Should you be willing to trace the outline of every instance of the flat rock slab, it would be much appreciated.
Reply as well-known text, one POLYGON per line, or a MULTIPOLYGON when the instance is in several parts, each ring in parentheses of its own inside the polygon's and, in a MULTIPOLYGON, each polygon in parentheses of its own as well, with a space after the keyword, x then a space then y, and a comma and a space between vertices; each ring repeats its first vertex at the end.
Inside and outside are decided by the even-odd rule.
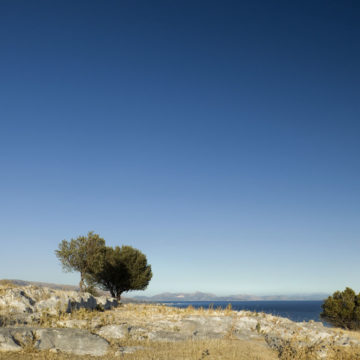
POLYGON ((130 331, 129 326, 123 325, 107 325, 102 327, 98 333, 101 336, 108 339, 120 339, 124 338, 128 336, 130 331))
POLYGON ((85 330, 64 328, 59 329, 49 328, 15 328, 0 328, 0 351, 21 351, 24 346, 32 346, 36 349, 43 350, 57 350, 66 353, 77 355, 85 355, 102 356, 106 354, 110 344, 104 339, 99 336, 92 334, 85 330))

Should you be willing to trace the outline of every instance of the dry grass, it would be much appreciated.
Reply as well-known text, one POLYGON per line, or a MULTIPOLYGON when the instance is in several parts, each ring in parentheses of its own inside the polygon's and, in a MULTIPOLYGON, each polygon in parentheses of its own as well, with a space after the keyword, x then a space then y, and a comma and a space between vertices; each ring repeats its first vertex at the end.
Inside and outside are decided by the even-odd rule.
POLYGON ((5 294, 5 292, 9 289, 15 288, 18 286, 8 280, 0 280, 0 296, 5 294))
POLYGON ((150 343, 146 348, 135 353, 124 356, 124 359, 133 360, 142 360, 146 359, 161 360, 180 360, 184 359, 195 360, 213 360, 217 359, 222 360, 272 360, 277 359, 276 353, 267 348, 263 341, 254 341, 250 342, 237 340, 221 339, 198 341, 191 340, 177 343, 161 342, 150 343))
POLYGON ((279 354, 279 359, 284 360, 319 360, 323 359, 330 360, 360 360, 360 348, 352 346, 345 347, 333 346, 322 346, 321 344, 317 344, 309 346, 302 346, 290 344, 287 344, 284 348, 279 354))
POLYGON ((176 308, 163 305, 147 304, 125 304, 111 310, 107 311, 90 310, 82 308, 69 313, 59 310, 56 315, 50 314, 45 310, 41 313, 40 321, 40 325, 44 327, 54 327, 58 321, 75 320, 87 320, 88 322, 95 321, 102 326, 112 324, 121 324, 126 321, 134 324, 149 323, 149 319, 156 321, 160 319, 167 319, 175 321, 190 315, 207 316, 237 316, 236 312, 229 309, 216 309, 206 310, 201 308, 199 309, 195 309, 191 306, 185 309, 176 308))
POLYGON ((333 347, 327 348, 327 356, 321 357, 318 352, 321 348, 320 344, 309 347, 304 346, 300 347, 293 341, 286 344, 282 352, 279 354, 267 348, 265 344, 261 341, 253 341, 249 342, 240 340, 218 339, 213 340, 195 341, 191 340, 182 342, 149 342, 123 341, 117 344, 112 344, 112 348, 108 355, 102 357, 84 356, 78 356, 60 353, 55 353, 48 351, 37 352, 33 350, 29 349, 20 353, 0 353, 0 360, 66 360, 70 359, 79 360, 95 359, 108 360, 122 359, 127 360, 274 360, 278 359, 283 360, 318 360, 322 359, 331 360, 360 360, 360 349, 352 347, 342 348, 333 347), (119 351, 119 346, 138 346, 143 348, 134 353, 121 355, 116 351, 119 351))
POLYGON ((330 360, 360 360, 360 347, 352 345, 344 346, 339 346, 335 345, 335 337, 332 343, 325 343, 321 341, 309 344, 306 338, 300 338, 295 336, 284 342, 283 345, 279 351, 278 357, 282 360, 319 360, 323 359, 330 360))
POLYGON ((277 356, 274 352, 266 348, 265 344, 261 342, 253 342, 225 340, 208 340, 204 341, 188 341, 175 343, 163 342, 129 342, 120 344, 124 346, 139 346, 144 347, 132 354, 116 354, 116 347, 113 347, 112 351, 107 355, 103 357, 79 356, 48 352, 33 352, 11 353, 0 353, 0 360, 23 360, 27 359, 40 360, 54 360, 77 359, 81 360, 90 359, 106 359, 111 360, 120 358, 126 360, 217 360, 276 360, 277 356))

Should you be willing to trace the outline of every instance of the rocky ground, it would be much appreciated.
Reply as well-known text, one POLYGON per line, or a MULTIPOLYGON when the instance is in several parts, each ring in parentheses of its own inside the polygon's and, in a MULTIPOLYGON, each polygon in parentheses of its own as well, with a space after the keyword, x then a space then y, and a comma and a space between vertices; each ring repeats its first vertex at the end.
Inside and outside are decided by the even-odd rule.
MULTIPOLYGON (((296 323, 286 319, 266 314, 243 311, 235 312, 230 309, 220 310, 215 309, 207 310, 183 309, 173 308, 162 305, 140 304, 117 304, 115 299, 103 297, 95 297, 87 293, 83 294, 72 291, 64 291, 32 286, 18 287, 9 285, 0 287, 0 351, 10 354, 28 352, 49 351, 56 353, 72 354, 78 356, 105 356, 120 357, 133 353, 145 353, 144 349, 162 346, 157 344, 189 344, 211 342, 219 347, 221 341, 231 341, 231 346, 242 343, 256 348, 259 355, 243 358, 254 359, 314 359, 318 358, 335 359, 360 359, 360 337, 355 333, 343 332, 325 327, 321 323, 313 322, 296 323)), ((203 349, 201 359, 211 357, 208 349, 203 349)), ((241 358, 235 355, 231 359, 241 358)))

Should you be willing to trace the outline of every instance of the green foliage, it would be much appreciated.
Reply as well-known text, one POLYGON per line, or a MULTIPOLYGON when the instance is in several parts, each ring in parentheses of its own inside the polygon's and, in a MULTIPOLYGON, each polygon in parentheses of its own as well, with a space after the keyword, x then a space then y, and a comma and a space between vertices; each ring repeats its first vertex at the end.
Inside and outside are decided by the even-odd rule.
POLYGON ((86 236, 80 236, 69 241, 64 240, 59 244, 59 248, 55 252, 65 271, 79 271, 81 276, 80 285, 80 290, 96 294, 96 286, 99 285, 104 289, 109 291, 113 297, 120 299, 122 293, 131 290, 142 290, 146 288, 152 277, 151 266, 147 264, 146 256, 138 250, 128 246, 117 247, 113 248, 105 246, 105 240, 93 232, 89 232, 86 236))
POLYGON ((105 260, 101 271, 94 273, 93 276, 97 283, 101 285, 104 289, 109 291, 113 297, 120 299, 122 293, 132 290, 144 290, 147 286, 152 277, 151 266, 147 264, 146 256, 138 250, 133 248, 130 246, 122 246, 121 248, 117 246, 116 248, 106 247, 106 251, 105 260))
POLYGON ((356 295, 354 291, 350 288, 346 288, 343 292, 337 291, 331 296, 328 297, 324 302, 322 306, 323 311, 320 316, 326 321, 335 326, 351 330, 360 329, 360 294, 356 295))
POLYGON ((84 290, 84 292, 86 292, 94 296, 95 297, 101 296, 100 295, 100 294, 97 288, 96 289, 96 284, 94 284, 91 280, 90 285, 87 281, 86 284, 86 286, 84 290))
POLYGON ((73 271, 79 271, 81 276, 80 285, 80 290, 84 291, 85 282, 91 282, 90 274, 96 272, 100 271, 103 264, 103 260, 105 252, 105 240, 101 238, 98 234, 94 234, 93 232, 89 232, 86 236, 80 236, 75 239, 71 239, 70 242, 64 240, 59 244, 59 248, 55 252, 63 267, 64 271, 70 272, 73 271))

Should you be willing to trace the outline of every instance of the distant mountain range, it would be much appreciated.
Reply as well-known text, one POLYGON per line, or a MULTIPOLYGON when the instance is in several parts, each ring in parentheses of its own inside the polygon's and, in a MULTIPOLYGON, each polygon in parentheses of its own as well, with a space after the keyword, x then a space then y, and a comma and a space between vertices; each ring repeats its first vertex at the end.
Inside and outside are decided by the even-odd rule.
POLYGON ((185 301, 251 301, 260 301, 303 300, 322 300, 328 297, 330 294, 322 293, 302 294, 280 295, 266 295, 262 296, 256 295, 248 295, 244 294, 224 296, 218 296, 214 294, 210 293, 197 292, 191 293, 172 293, 167 292, 152 296, 135 296, 131 298, 141 301, 159 302, 164 301, 174 301, 178 302, 185 301))
MULTIPOLYGON (((323 300, 331 294, 323 293, 300 294, 282 295, 263 295, 265 296, 243 294, 224 296, 218 296, 214 294, 201 292, 187 293, 175 293, 165 292, 152 296, 144 296, 122 297, 123 302, 141 301, 154 302, 171 301, 176 302, 186 301, 184 302, 202 301, 260 301, 303 300, 323 300)), ((40 282, 19 280, 17 279, 11 279, 10 281, 19 286, 34 285, 42 287, 46 286, 47 287, 58 290, 79 291, 79 286, 40 282)), ((99 290, 100 295, 110 295, 106 292, 99 290)))

